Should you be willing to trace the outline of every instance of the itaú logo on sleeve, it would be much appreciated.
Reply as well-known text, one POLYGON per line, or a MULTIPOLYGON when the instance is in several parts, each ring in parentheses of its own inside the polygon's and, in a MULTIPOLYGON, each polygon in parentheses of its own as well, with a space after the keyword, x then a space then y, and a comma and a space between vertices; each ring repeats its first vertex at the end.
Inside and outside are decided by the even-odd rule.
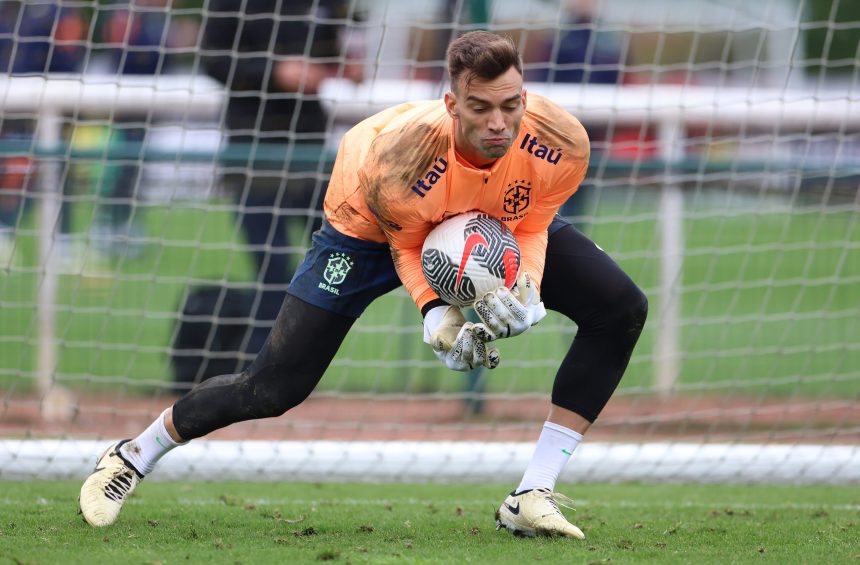
POLYGON ((439 156, 435 159, 430 169, 411 186, 411 190, 419 196, 424 198, 427 192, 433 188, 443 177, 448 168, 448 164, 444 157, 439 156))
POLYGON ((551 149, 547 146, 540 143, 537 137, 530 134, 526 134, 521 142, 520 149, 524 149, 530 154, 551 164, 556 165, 562 156, 562 148, 551 149))

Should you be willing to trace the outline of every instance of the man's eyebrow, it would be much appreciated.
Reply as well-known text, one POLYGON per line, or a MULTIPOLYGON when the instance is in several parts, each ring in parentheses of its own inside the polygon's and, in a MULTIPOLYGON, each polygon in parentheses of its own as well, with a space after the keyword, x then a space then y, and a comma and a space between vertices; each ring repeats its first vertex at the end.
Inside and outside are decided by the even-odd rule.
MULTIPOLYGON (((466 96, 466 101, 476 102, 487 105, 493 104, 488 100, 472 95, 466 96)), ((502 101, 502 104, 516 101, 521 98, 521 94, 516 94, 502 101)))

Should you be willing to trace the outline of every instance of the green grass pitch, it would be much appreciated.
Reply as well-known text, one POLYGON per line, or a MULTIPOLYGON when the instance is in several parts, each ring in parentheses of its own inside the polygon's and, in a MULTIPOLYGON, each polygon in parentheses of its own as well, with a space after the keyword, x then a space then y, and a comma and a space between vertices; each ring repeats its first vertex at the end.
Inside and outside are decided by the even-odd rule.
POLYGON ((315 563, 326 561, 341 563, 714 563, 851 563, 860 560, 860 492, 852 487, 685 486, 628 484, 612 485, 559 485, 559 490, 574 497, 578 510, 567 515, 586 532, 587 540, 517 538, 494 530, 493 512, 511 485, 479 486, 252 483, 144 483, 128 503, 117 525, 93 530, 75 513, 79 482, 0 482, 0 564, 75 563, 315 563))

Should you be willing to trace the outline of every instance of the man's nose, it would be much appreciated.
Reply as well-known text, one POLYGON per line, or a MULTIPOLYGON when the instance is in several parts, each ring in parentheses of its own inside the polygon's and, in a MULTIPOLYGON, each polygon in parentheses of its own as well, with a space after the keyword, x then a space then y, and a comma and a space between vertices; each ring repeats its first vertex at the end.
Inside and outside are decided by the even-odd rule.
POLYGON ((506 127, 501 110, 492 110, 489 116, 488 129, 495 131, 503 131, 506 127))

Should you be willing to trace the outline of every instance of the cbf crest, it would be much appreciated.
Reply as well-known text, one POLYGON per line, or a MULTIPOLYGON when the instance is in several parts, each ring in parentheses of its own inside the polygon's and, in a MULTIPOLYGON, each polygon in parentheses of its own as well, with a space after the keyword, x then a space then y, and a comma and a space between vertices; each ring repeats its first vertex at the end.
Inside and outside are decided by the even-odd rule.
POLYGON ((347 275, 355 263, 352 258, 347 254, 339 252, 335 252, 330 254, 327 265, 323 274, 324 279, 331 285, 338 285, 344 282, 347 275))
POLYGON ((522 213, 528 208, 530 201, 531 182, 524 180, 517 180, 510 184, 505 191, 503 203, 503 208, 506 213, 514 215, 518 215, 522 213))

